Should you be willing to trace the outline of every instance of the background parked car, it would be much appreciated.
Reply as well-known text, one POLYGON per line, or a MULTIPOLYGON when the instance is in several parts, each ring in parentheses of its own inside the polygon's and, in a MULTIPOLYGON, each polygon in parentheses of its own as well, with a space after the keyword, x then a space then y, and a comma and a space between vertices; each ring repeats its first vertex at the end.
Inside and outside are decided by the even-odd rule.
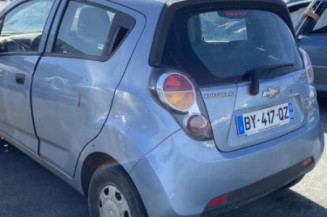
POLYGON ((313 0, 302 0, 300 1, 292 2, 288 3, 288 8, 289 6, 290 13, 292 20, 294 26, 297 26, 296 25, 303 16, 305 11, 308 6, 312 1, 313 0))
POLYGON ((12 2, 8 0, 0 0, 0 10, 2 10, 7 4, 8 6, 8 3, 12 2))
POLYGON ((288 5, 299 41, 299 46, 305 50, 306 50, 310 57, 313 66, 315 77, 315 86, 318 92, 318 96, 323 97, 327 97, 327 0, 316 0, 314 1, 303 1, 296 3, 288 5))

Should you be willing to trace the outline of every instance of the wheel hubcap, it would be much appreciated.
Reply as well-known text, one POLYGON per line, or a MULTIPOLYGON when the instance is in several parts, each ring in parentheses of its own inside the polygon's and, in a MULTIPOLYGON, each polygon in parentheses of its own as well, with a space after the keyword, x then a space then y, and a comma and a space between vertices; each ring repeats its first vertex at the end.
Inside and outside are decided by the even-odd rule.
POLYGON ((107 185, 109 186, 104 187, 100 193, 99 202, 99 206, 98 204, 100 215, 100 217, 131 217, 130 210, 127 201, 122 193, 116 187, 112 185, 107 185))

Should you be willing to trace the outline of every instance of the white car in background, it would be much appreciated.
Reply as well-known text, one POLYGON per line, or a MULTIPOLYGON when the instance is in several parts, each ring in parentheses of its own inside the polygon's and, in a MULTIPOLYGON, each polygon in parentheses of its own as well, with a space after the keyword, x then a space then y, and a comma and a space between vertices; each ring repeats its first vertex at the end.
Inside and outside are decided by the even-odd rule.
POLYGON ((283 0, 284 2, 288 4, 298 2, 305 1, 303 0, 283 0))
POLYGON ((2 10, 6 5, 12 1, 13 0, 0 0, 0 10, 2 10))

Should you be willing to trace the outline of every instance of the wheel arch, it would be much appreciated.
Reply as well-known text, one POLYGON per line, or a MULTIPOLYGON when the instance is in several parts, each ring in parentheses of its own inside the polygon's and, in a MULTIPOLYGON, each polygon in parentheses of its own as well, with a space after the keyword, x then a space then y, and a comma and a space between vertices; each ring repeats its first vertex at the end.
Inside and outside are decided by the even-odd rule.
POLYGON ((83 163, 81 174, 81 180, 82 190, 87 197, 88 193, 89 185, 92 177, 95 171, 100 168, 107 167, 119 167, 119 168, 124 170, 124 169, 116 159, 109 155, 105 153, 99 152, 94 152, 96 153, 92 153, 86 157, 83 163))

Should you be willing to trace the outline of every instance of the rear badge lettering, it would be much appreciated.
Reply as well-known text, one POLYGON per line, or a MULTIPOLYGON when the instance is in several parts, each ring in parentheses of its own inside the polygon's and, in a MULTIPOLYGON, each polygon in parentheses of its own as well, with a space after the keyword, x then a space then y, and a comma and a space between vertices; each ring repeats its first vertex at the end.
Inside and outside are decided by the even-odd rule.
POLYGON ((235 92, 220 92, 218 93, 213 93, 205 94, 203 95, 205 99, 216 98, 231 97, 235 96, 235 92))

